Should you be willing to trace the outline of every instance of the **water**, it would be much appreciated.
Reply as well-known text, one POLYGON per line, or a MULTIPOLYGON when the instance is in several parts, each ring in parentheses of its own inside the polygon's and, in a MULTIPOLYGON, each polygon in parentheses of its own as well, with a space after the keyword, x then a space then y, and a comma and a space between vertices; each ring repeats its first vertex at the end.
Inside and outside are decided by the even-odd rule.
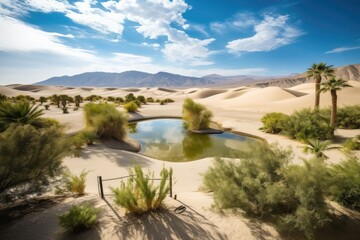
POLYGON ((155 120, 148 120, 130 124, 130 131, 129 135, 140 142, 142 147, 140 153, 147 156, 161 160, 176 162, 182 162, 191 161, 207 157, 233 157, 240 151, 238 150, 246 148, 246 141, 250 141, 255 139, 227 132, 220 134, 196 134, 190 133, 184 129, 182 120, 178 119, 157 119, 155 120))

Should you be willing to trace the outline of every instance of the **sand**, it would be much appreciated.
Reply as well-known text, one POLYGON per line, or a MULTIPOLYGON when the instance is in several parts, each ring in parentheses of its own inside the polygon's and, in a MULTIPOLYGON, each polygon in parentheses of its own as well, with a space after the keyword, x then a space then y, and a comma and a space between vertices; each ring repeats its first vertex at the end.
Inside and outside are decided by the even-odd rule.
MULTIPOLYGON (((64 159, 64 165, 70 169, 74 174, 78 174, 84 169, 90 171, 87 177, 86 197, 77 198, 69 198, 62 203, 33 212, 7 225, 0 226, 0 239, 188 239, 282 239, 278 232, 271 226, 265 223, 247 218, 241 213, 217 213, 211 210, 212 196, 199 190, 202 183, 202 174, 211 166, 213 159, 207 158, 191 162, 173 163, 165 162, 122 150, 111 148, 104 144, 98 144, 85 148, 79 158, 71 157, 64 159), (168 210, 138 218, 125 217, 124 210, 116 209, 116 215, 110 207, 115 207, 111 198, 107 198, 108 203, 98 197, 97 175, 106 178, 112 178, 127 175, 127 169, 131 167, 136 163, 158 175, 162 167, 172 167, 174 171, 174 192, 177 196, 177 200, 166 198, 166 205, 168 210), (68 235, 58 225, 57 215, 61 214, 71 206, 84 201, 91 201, 97 206, 101 207, 102 211, 97 228, 76 236, 68 235), (187 205, 187 210, 182 214, 177 214, 172 211, 181 204, 187 205)), ((130 115, 130 119, 138 119, 156 117, 181 117, 183 98, 190 97, 207 106, 214 114, 214 120, 226 128, 230 128, 235 131, 260 137, 271 143, 277 143, 284 147, 291 147, 295 154, 294 163, 302 164, 302 159, 311 157, 303 153, 301 148, 303 144, 281 136, 263 133, 259 130, 261 117, 267 112, 277 111, 287 113, 306 107, 312 107, 314 100, 314 85, 306 83, 287 89, 277 87, 259 88, 240 87, 228 89, 193 88, 187 89, 146 88, 128 89, 100 88, 83 88, 11 86, 5 87, 0 86, 0 93, 10 96, 23 95, 30 95, 36 97, 57 94, 80 95, 85 96, 96 94, 103 96, 123 97, 131 91, 136 95, 142 95, 156 99, 172 98, 176 102, 165 105, 160 105, 156 103, 145 105, 136 113, 130 115)), ((69 107, 69 114, 63 114, 61 110, 51 105, 50 110, 44 111, 46 117, 54 118, 65 124, 67 133, 75 133, 84 127, 84 123, 82 110, 73 111, 73 105, 69 107)), ((338 94, 339 106, 360 104, 360 83, 352 82, 353 88, 345 89, 338 94)), ((327 235, 325 239, 335 239, 340 236, 345 236, 349 240, 356 230, 350 227, 346 229, 335 229, 332 235, 327 235)), ((329 156, 329 162, 335 163, 344 158, 344 154, 338 150, 332 150, 325 153, 329 156)), ((337 130, 336 134, 345 137, 352 137, 360 134, 360 130, 337 130)), ((321 94, 321 106, 326 107, 331 105, 330 93, 321 94)), ((108 194, 110 186, 116 186, 120 183, 115 181, 105 184, 104 189, 108 194)))

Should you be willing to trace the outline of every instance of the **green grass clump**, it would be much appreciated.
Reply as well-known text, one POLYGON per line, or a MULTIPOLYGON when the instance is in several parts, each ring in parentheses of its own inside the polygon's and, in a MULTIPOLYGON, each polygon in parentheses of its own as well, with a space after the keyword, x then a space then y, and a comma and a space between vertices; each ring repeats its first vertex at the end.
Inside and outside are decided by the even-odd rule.
POLYGON ((131 101, 126 103, 125 103, 123 107, 124 107, 124 109, 128 112, 135 112, 137 111, 139 107, 137 103, 135 101, 131 101))
POLYGON ((64 173, 66 188, 67 191, 78 194, 79 195, 84 195, 85 191, 86 183, 86 177, 89 172, 84 170, 78 175, 70 174, 72 173, 68 172, 64 173))
POLYGON ((115 107, 110 104, 103 103, 97 104, 89 103, 84 106, 85 116, 86 123, 87 129, 91 129, 99 138, 113 138, 118 140, 122 140, 126 135, 127 121, 127 117, 124 113, 117 111, 115 107))
POLYGON ((267 133, 272 133, 276 134, 281 132, 284 128, 284 126, 289 117, 288 115, 281 113, 275 112, 271 112, 273 113, 268 113, 264 115, 261 119, 261 121, 263 124, 262 130, 267 133))
POLYGON ((347 150, 353 151, 354 150, 360 150, 360 141, 356 138, 350 138, 352 139, 348 139, 343 143, 343 147, 347 150))
POLYGON ((186 121, 188 129, 191 130, 199 130, 209 128, 212 116, 213 115, 211 111, 207 110, 206 107, 193 101, 192 99, 188 98, 187 97, 184 101, 183 106, 183 111, 182 113, 184 121, 186 121))
POLYGON ((91 228, 95 226, 99 212, 99 210, 88 203, 87 203, 76 206, 72 206, 69 211, 64 214, 59 216, 59 223, 61 227, 63 227, 72 232, 80 232, 91 228))
POLYGON ((166 196, 169 192, 170 188, 169 182, 167 180, 172 174, 172 169, 168 170, 163 168, 160 173, 161 179, 159 185, 155 185, 153 180, 149 179, 154 177, 152 173, 144 174, 140 166, 135 166, 134 169, 129 171, 130 175, 134 177, 130 177, 126 183, 122 181, 119 188, 110 188, 115 195, 115 203, 120 206, 125 208, 127 212, 138 215, 153 211, 159 210, 162 206, 162 203, 166 196))

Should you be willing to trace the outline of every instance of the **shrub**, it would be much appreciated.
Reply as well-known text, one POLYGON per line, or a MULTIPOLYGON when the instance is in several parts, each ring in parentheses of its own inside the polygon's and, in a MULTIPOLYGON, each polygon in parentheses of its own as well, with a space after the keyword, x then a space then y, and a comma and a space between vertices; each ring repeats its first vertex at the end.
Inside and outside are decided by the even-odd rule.
POLYGON ((131 102, 136 100, 136 98, 133 93, 129 93, 129 94, 125 96, 125 101, 126 103, 131 102))
POLYGON ((85 191, 86 183, 86 177, 89 172, 84 170, 78 176, 70 173, 71 172, 68 172, 64 173, 66 187, 67 191, 78 194, 79 195, 84 195, 85 191))
POLYGON ((153 103, 154 101, 155 100, 151 97, 147 97, 149 98, 146 98, 146 102, 153 103))
POLYGON ((160 103, 160 105, 165 105, 167 103, 163 100, 161 100, 160 103))
POLYGON ((125 104, 123 105, 125 106, 123 106, 126 111, 129 112, 136 112, 138 109, 138 104, 134 101, 130 101, 132 102, 129 102, 125 104))
POLYGON ((321 140, 332 139, 332 134, 331 128, 329 124, 329 117, 330 115, 328 110, 323 110, 318 112, 313 110, 307 109, 302 109, 304 110, 297 111, 289 116, 288 120, 285 122, 284 127, 282 133, 292 138, 300 140, 313 139, 317 139, 321 140))
POLYGON ((153 178, 153 174, 148 173, 144 175, 140 166, 135 166, 134 169, 129 171, 130 175, 135 175, 128 179, 127 183, 122 181, 119 188, 110 188, 115 195, 115 203, 124 208, 129 212, 133 214, 141 214, 152 211, 156 211, 162 207, 162 203, 171 188, 167 180, 172 174, 172 169, 168 170, 163 168, 160 173, 161 178, 159 186, 154 186, 154 181, 149 178, 153 178))
POLYGON ((50 110, 49 109, 50 106, 46 104, 45 106, 44 106, 46 110, 50 110))
POLYGON ((165 103, 171 103, 176 102, 174 100, 170 98, 167 98, 163 100, 165 103))
POLYGON ((273 113, 268 113, 261 118, 261 122, 263 123, 263 127, 261 129, 267 133, 275 133, 273 134, 280 133, 284 128, 284 126, 289 117, 288 115, 281 113, 275 112, 271 112, 273 113))
POLYGON ((184 101, 183 106, 183 118, 187 123, 189 130, 197 130, 209 128, 210 121, 211 121, 212 114, 213 113, 208 110, 202 105, 195 102, 191 99, 187 97, 184 101))
POLYGON ((74 107, 73 110, 73 111, 77 111, 79 108, 78 107, 74 107))
POLYGON ((146 100, 144 96, 140 95, 136 97, 136 100, 140 102, 142 104, 146 104, 146 100))
POLYGON ((343 161, 339 164, 331 166, 330 169, 331 182, 329 191, 333 199, 339 203, 347 207, 360 211, 360 162, 359 158, 354 155, 349 155, 345 161, 343 161))
POLYGON ((7 100, 7 96, 2 94, 0 94, 0 102, 5 101, 7 100))
POLYGON ((292 155, 292 151, 282 149, 275 145, 268 145, 265 143, 250 143, 248 151, 241 151, 239 155, 239 160, 234 159, 230 161, 221 159, 216 159, 214 164, 204 175, 204 185, 206 189, 213 191, 215 207, 221 208, 241 208, 247 213, 260 217, 267 216, 272 218, 279 223, 279 227, 288 231, 301 231, 310 239, 314 231, 322 226, 327 220, 327 210, 325 202, 325 189, 327 189, 327 171, 325 163, 316 159, 305 161, 305 166, 295 166, 289 164, 292 155))
POLYGON ((69 211, 64 214, 59 216, 59 224, 63 227, 70 231, 75 232, 80 232, 87 229, 91 228, 96 224, 99 211, 100 210, 87 203, 76 206, 72 206, 69 211))
POLYGON ((12 125, 0 134, 0 176, 4 176, 0 180, 0 193, 8 189, 25 185, 27 189, 34 188, 39 188, 39 191, 46 187, 47 183, 61 172, 61 167, 62 159, 69 154, 69 142, 60 127, 54 124, 45 128, 36 128, 30 125, 12 125))
POLYGON ((116 110, 115 106, 108 104, 97 104, 89 103, 84 106, 86 124, 88 129, 92 129, 97 136, 101 138, 105 137, 106 138, 113 138, 118 140, 122 140, 126 135, 127 120, 127 116, 123 113, 116 110))
POLYGON ((353 150, 360 150, 360 143, 358 139, 356 138, 351 138, 353 139, 348 139, 344 142, 343 147, 348 150, 352 151, 353 150))
POLYGON ((69 113, 68 110, 68 108, 66 107, 64 107, 62 108, 63 114, 65 114, 69 113))
POLYGON ((351 106, 346 106, 338 109, 337 114, 337 124, 339 128, 354 129, 359 129, 360 127, 360 105, 355 105, 351 106))

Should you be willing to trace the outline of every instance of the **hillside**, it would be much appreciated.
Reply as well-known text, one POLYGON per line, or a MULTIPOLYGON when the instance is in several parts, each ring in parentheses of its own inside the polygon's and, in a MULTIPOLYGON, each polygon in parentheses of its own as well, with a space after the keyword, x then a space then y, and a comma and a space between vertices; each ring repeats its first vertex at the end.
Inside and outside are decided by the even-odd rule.
MULTIPOLYGON (((295 86, 304 83, 312 82, 312 80, 306 78, 306 74, 304 71, 304 73, 297 75, 294 76, 290 78, 284 78, 274 79, 258 83, 253 84, 249 84, 252 86, 263 87, 275 86, 278 87, 286 88, 295 86)), ((336 77, 346 79, 344 80, 360 81, 360 64, 352 64, 354 65, 349 65, 336 68, 336 77)))

